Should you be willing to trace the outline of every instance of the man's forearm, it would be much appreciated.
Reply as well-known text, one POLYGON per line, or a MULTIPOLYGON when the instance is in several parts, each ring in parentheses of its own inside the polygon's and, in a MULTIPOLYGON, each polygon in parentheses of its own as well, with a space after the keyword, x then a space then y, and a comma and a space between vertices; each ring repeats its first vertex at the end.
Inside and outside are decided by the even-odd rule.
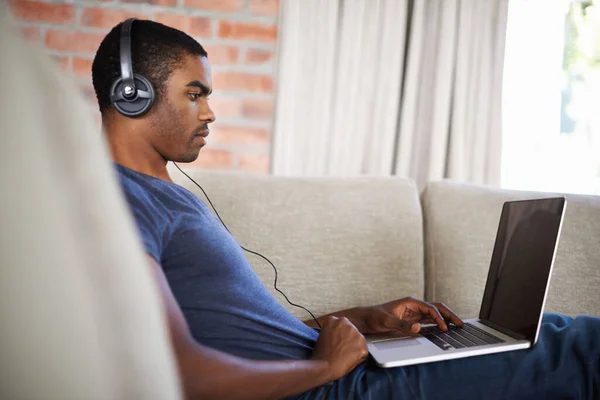
POLYGON ((232 356, 201 346, 198 352, 189 352, 179 358, 179 366, 188 400, 198 399, 278 399, 302 393, 332 381, 327 361, 313 360, 266 361, 247 360, 232 356))

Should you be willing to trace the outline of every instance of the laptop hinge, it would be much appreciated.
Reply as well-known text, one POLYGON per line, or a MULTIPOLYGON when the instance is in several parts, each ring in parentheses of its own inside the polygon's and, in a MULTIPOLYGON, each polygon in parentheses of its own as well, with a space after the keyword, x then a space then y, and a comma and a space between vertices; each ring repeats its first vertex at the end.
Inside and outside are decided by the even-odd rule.
POLYGON ((477 320, 484 325, 485 325, 500 332, 517 340, 527 340, 526 336, 522 334, 517 333, 510 330, 492 322, 488 320, 482 319, 477 320))

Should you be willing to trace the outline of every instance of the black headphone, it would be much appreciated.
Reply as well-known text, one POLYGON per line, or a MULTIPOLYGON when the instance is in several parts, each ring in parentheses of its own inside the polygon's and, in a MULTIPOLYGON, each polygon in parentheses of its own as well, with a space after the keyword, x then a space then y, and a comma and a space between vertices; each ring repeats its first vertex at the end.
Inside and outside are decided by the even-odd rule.
POLYGON ((148 112, 154 102, 155 96, 154 90, 150 81, 140 74, 134 74, 132 66, 131 45, 131 31, 133 22, 136 18, 130 18, 123 22, 121 31, 120 48, 120 56, 121 76, 112 84, 110 92, 110 100, 114 107, 122 114, 129 117, 136 117, 141 116, 148 112))

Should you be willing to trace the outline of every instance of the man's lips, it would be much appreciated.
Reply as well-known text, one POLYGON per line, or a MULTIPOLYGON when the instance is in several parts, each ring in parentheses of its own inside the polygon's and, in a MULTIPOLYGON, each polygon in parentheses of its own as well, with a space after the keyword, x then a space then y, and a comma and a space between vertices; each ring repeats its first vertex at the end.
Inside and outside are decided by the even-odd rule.
POLYGON ((204 129, 197 131, 193 138, 199 138, 201 145, 204 146, 207 142, 206 143, 206 138, 209 134, 210 133, 209 129, 204 129))

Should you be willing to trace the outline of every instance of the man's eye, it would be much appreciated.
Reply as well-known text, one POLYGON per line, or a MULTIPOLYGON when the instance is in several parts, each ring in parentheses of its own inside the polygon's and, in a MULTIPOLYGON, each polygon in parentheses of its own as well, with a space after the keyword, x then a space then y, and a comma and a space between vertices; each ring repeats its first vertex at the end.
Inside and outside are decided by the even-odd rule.
POLYGON ((201 95, 200 93, 189 93, 189 96, 192 101, 197 101, 198 99, 201 95))

